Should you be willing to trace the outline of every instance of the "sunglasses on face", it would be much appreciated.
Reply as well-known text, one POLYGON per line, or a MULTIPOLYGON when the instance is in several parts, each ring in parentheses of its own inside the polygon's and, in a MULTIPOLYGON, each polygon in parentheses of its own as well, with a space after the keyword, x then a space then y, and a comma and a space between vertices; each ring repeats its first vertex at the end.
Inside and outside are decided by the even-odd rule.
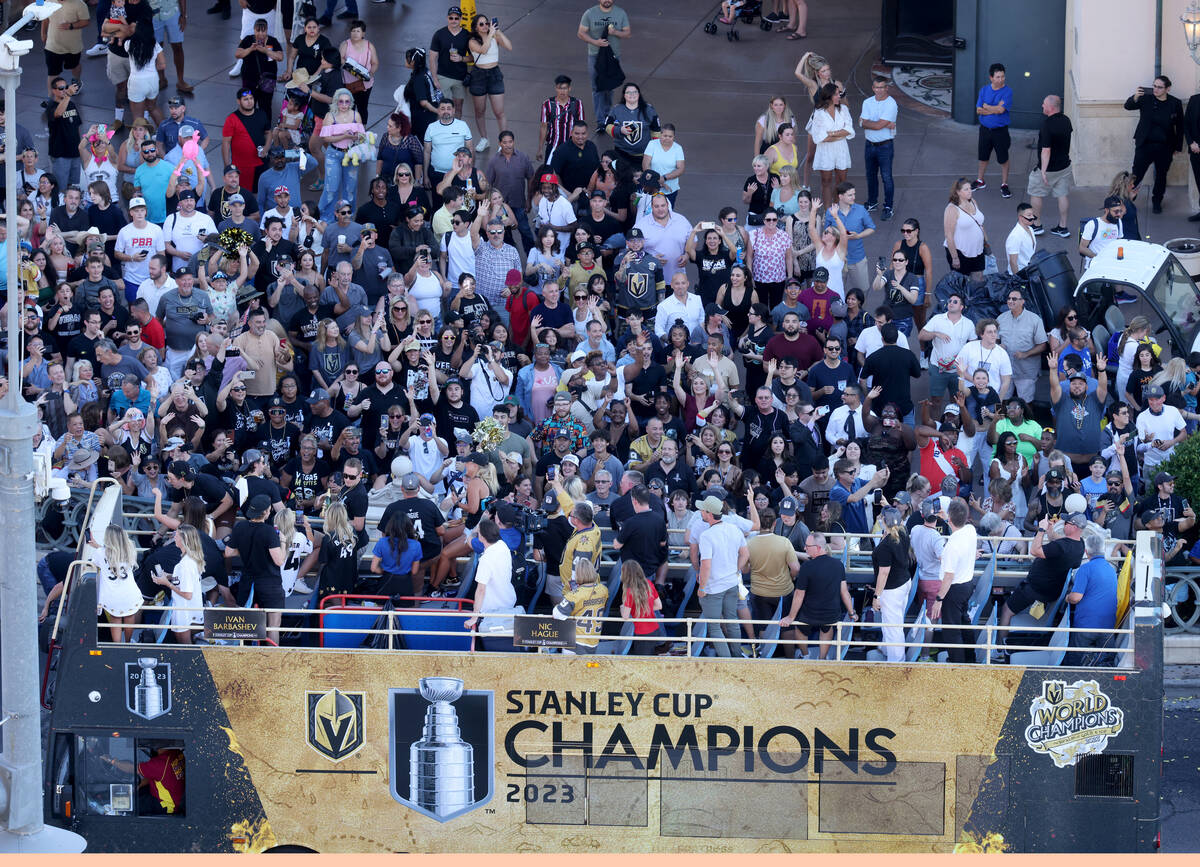
POLYGON ((387 368, 379 368, 374 371, 376 375, 380 375, 385 374, 391 372, 391 367, 387 368))
POLYGON ((916 230, 912 228, 902 228, 901 230, 902 234, 910 234, 915 232, 916 230))
POLYGON ((903 263, 907 262, 907 259, 903 257, 897 257, 892 259, 892 263, 903 263))
POLYGON ((349 375, 355 375, 359 373, 358 369, 350 368, 346 368, 344 372, 349 375))
POLYGON ((396 176, 399 177, 412 177, 412 174, 407 172, 398 172, 396 176))
POLYGON ((285 415, 285 410, 281 409, 272 409, 267 412, 272 415, 285 415))
POLYGON ((358 480, 359 476, 357 475, 352 475, 344 474, 343 477, 345 481, 350 482, 358 480))
POLYGON ((463 221, 459 220, 452 220, 452 225, 457 226, 464 225, 463 221))
POLYGON ((237 387, 230 389, 230 393, 243 393, 247 390, 243 387, 237 387))
POLYGON ((389 414, 388 418, 391 419, 400 419, 404 418, 404 416, 400 414, 389 414))
POLYGON ((777 222, 779 218, 773 217, 768 217, 764 218, 764 223, 777 222))

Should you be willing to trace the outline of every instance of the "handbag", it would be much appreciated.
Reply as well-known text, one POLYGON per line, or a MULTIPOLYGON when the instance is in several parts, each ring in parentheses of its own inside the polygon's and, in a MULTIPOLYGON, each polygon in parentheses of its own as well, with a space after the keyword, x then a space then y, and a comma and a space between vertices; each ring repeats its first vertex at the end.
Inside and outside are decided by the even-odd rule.
POLYGON ((275 76, 267 74, 263 74, 258 81, 257 89, 264 94, 273 94, 276 88, 277 81, 275 76))
POLYGON ((366 89, 365 83, 363 81, 356 78, 350 82, 345 84, 346 89, 353 94, 363 93, 366 89))

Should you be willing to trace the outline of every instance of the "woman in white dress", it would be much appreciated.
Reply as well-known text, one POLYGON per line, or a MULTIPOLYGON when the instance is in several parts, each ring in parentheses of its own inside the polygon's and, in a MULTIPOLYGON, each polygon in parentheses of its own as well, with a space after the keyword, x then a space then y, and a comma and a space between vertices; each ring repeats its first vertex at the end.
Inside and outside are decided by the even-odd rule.
POLYGON ((174 542, 183 555, 169 577, 158 566, 152 579, 154 583, 170 589, 172 610, 169 625, 177 643, 192 644, 191 630, 201 627, 204 621, 201 576, 205 561, 200 535, 196 528, 188 524, 181 524, 175 532, 174 542))
POLYGON ((851 159, 848 141, 855 137, 853 119, 849 110, 842 102, 841 91, 835 83, 823 85, 818 93, 816 108, 807 127, 815 145, 812 168, 821 174, 821 199, 832 203, 835 186, 845 181, 851 164, 851 159))
POLYGON ((126 531, 119 525, 109 524, 105 531, 103 547, 89 535, 87 544, 93 549, 88 556, 97 569, 97 614, 104 613, 108 615, 112 641, 116 643, 132 641, 133 626, 138 622, 138 613, 143 603, 143 597, 134 577, 136 566, 136 553, 131 540, 126 531))
POLYGON ((436 319, 440 319, 442 300, 448 293, 450 284, 433 270, 431 253, 428 247, 423 245, 417 248, 417 255, 412 267, 404 277, 407 293, 411 301, 415 301, 420 309, 429 313, 436 319))
POLYGON ((827 287, 842 300, 846 300, 843 276, 847 253, 848 235, 836 206, 831 209, 836 225, 818 229, 819 210, 822 204, 820 198, 812 201, 808 224, 809 237, 815 248, 813 260, 815 268, 825 268, 828 272, 827 287))

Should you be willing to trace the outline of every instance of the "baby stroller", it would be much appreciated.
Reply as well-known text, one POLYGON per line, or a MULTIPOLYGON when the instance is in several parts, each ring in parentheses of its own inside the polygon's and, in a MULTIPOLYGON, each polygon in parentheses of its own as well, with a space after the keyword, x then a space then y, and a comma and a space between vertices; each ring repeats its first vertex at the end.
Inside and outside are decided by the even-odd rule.
MULTIPOLYGON (((736 14, 730 21, 722 18, 722 5, 718 5, 712 19, 704 25, 704 32, 714 36, 718 31, 718 23, 724 23, 728 25, 726 35, 728 41, 740 41, 740 36, 737 30, 737 23, 739 19, 745 23, 752 24, 756 18, 761 15, 762 7, 762 0, 733 0, 733 4, 736 14)), ((768 31, 773 27, 772 23, 762 19, 759 25, 761 30, 768 31)))

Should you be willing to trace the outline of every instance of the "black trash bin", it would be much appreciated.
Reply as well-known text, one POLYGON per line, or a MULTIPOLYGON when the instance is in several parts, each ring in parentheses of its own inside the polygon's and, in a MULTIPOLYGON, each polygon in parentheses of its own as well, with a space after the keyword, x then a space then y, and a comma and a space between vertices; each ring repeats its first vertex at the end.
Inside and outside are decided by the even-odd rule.
POLYGON ((1057 325, 1055 318, 1058 310, 1072 301, 1078 282, 1075 270, 1067 253, 1038 250, 1025 268, 1029 289, 1027 304, 1040 314, 1047 331, 1057 325))

